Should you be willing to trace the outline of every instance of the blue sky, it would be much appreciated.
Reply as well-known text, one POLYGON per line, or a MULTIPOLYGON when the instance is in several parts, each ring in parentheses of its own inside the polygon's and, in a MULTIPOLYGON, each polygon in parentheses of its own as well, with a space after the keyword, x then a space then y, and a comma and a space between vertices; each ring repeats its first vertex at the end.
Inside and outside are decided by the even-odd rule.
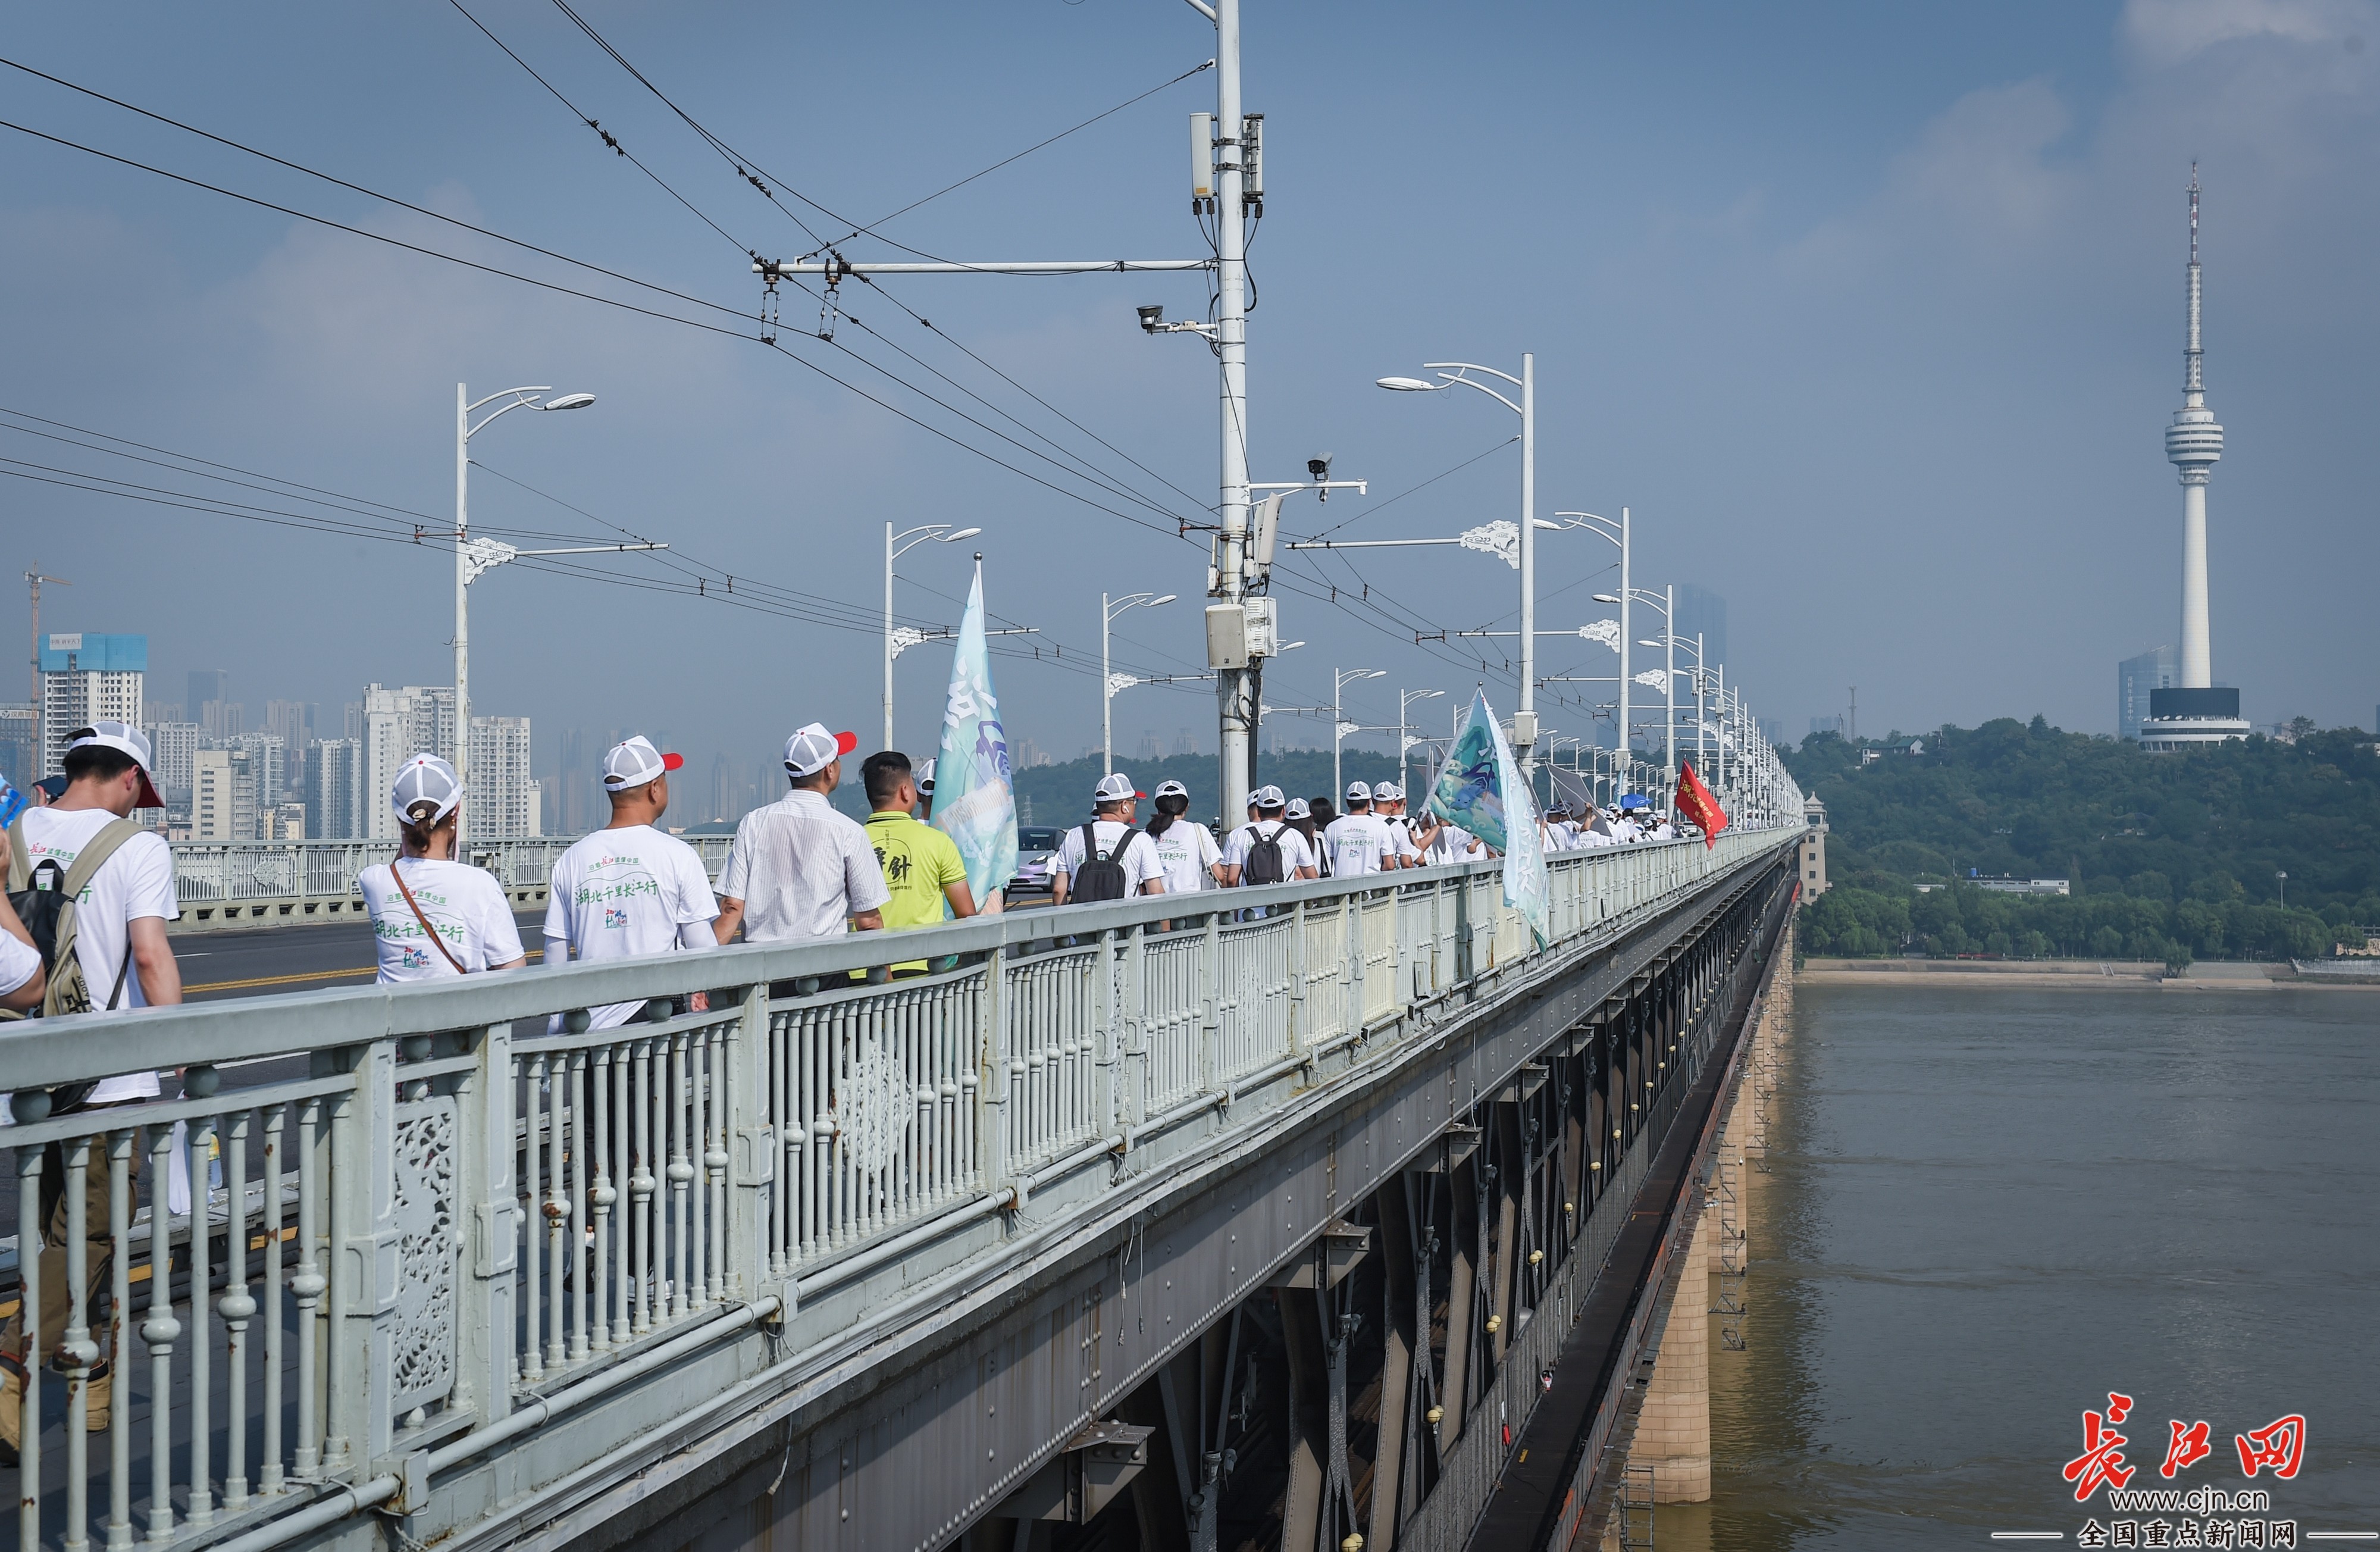
MULTIPOLYGON (((1633 510, 1640 585, 1695 581, 1730 600, 1731 677, 1795 735, 1858 685, 1864 731, 2013 714, 2111 732, 2115 660, 2176 636, 2180 495, 2159 440, 2180 392, 2184 183, 2204 164, 2210 400, 2229 437, 2212 491, 2216 675, 2242 686, 2249 716, 2369 724, 2380 686, 2370 644, 2375 541, 2357 461, 2374 344, 2376 10, 2360 0, 1925 6, 1249 5, 1245 101, 1267 115, 1269 200, 1254 254, 1250 435, 1257 478, 1290 479, 1322 450, 1373 495, 1290 509, 1290 526, 1385 538, 1441 534, 1512 513, 1518 477, 1506 414, 1477 395, 1388 396, 1371 380, 1438 358, 1538 362, 1540 509, 1633 510)), ((509 418, 474 453, 580 513, 477 474, 474 523, 595 539, 618 524, 720 572, 813 596, 795 618, 511 566, 474 586, 474 709, 594 728, 641 727, 693 752, 761 758, 798 721, 877 726, 878 642, 847 624, 880 607, 882 523, 979 523, 992 607, 1068 659, 1000 662, 1011 732, 1069 757, 1098 734, 1098 593, 1171 589, 1184 600, 1122 624, 1119 667, 1196 673, 1204 555, 1167 525, 1214 491, 1213 368, 1195 339, 1141 335, 1134 304, 1200 310, 1195 277, 925 278, 850 294, 835 346, 815 342, 816 303, 787 295, 783 353, 476 273, 0 130, 0 406, 437 516, 451 514, 453 386, 548 382, 601 395, 583 415, 509 418), (873 373, 873 360, 1043 452, 1091 459, 1126 493, 1107 495, 873 373), (1074 493, 1036 485, 805 370, 805 360, 1074 493)), ((13 16, 0 55, 375 189, 735 309, 759 300, 743 249, 798 254, 811 240, 550 5, 473 0, 472 12, 727 235, 619 159, 451 6, 47 8, 13 16)), ((792 8, 592 2, 579 12, 686 111, 801 196, 868 222, 1208 59, 1212 30, 1178 0, 792 8)), ((148 632, 160 699, 193 667, 227 667, 240 697, 345 702, 366 682, 445 683, 452 564, 438 553, 7 481, 11 556, 74 580, 44 611, 48 627, 148 632)), ((1184 115, 1212 103, 1212 75, 1198 75, 886 226, 902 244, 965 259, 1190 255, 1184 115)), ((1285 634, 1311 643, 1269 675, 1269 699, 1326 702, 1333 666, 1387 669, 1354 717, 1393 719, 1392 685, 1512 697, 1505 655, 1415 647, 1411 626, 1512 628, 1512 574, 1484 557, 1425 549, 1318 568, 1283 606, 1285 634)), ((625 298, 634 293, 9 73, 0 117, 388 236, 625 298)), ((1609 547, 1565 535, 1543 545, 1544 626, 1585 624, 1609 547)), ((1119 746, 1188 727, 1211 748, 1212 696, 1197 685, 1130 689, 1116 703, 1119 746)), ((966 555, 927 550, 905 562, 901 619, 954 625, 966 555)), ((901 661, 900 739, 931 742, 948 653, 925 647, 901 661)), ((191 480, 8 431, 0 456, 192 491, 191 480)), ((1609 673, 1609 654, 1586 645, 1543 654, 1542 672, 1609 673)), ((0 632, 25 628, 20 593, 0 601, 0 632)), ((1583 709, 1548 705, 1549 724, 1584 732, 1583 709)))

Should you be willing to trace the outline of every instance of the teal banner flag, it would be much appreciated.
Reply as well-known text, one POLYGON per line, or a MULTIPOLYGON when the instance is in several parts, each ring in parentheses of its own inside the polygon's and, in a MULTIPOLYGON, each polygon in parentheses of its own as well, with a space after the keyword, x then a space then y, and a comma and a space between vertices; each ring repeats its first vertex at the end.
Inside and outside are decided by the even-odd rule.
POLYGON ((1480 691, 1427 798, 1429 812, 1474 835, 1502 853, 1504 902, 1524 915, 1540 945, 1548 940, 1548 879, 1536 805, 1533 792, 1522 779, 1499 721, 1480 691))
POLYGON ((982 903, 995 889, 1004 889, 1016 871, 1018 854, 1017 822, 1009 754, 991 677, 985 632, 981 568, 979 561, 957 640, 935 774, 936 789, 930 821, 953 839, 964 860, 972 894, 982 903))

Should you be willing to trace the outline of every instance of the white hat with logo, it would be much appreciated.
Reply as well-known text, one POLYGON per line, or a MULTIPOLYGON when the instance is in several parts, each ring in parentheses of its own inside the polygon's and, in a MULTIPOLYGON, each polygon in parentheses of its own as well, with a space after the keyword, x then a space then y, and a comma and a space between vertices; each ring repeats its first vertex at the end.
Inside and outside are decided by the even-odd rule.
POLYGON ((1392 803, 1403 801, 1403 794, 1401 789, 1395 782, 1384 782, 1376 784, 1371 792, 1375 801, 1392 803))
POLYGON ((431 753, 419 753, 401 766, 391 789, 392 808, 402 823, 415 823, 409 811, 417 804, 429 802, 434 808, 425 823, 434 827, 458 806, 463 797, 463 783, 450 762, 431 753))
POLYGON ((165 806, 157 794, 150 775, 153 756, 150 740, 136 725, 116 721, 99 721, 70 732, 65 752, 86 747, 106 747, 132 758, 140 772, 140 791, 134 806, 143 808, 161 808, 165 806))
POLYGON ((1365 782, 1358 780, 1350 782, 1346 788, 1345 798, 1349 803, 1369 803, 1373 795, 1371 789, 1365 782))
POLYGON ((1293 820, 1311 818, 1310 806, 1306 799, 1297 798, 1289 801, 1284 817, 1293 820))
POLYGON ((1175 796, 1187 798, 1188 794, 1186 786, 1178 780, 1166 780, 1155 791, 1155 796, 1160 799, 1175 796))
POLYGON ((635 735, 610 749, 603 765, 602 784, 611 792, 622 792, 640 787, 667 772, 683 769, 684 758, 676 753, 662 753, 644 735, 635 735))
POLYGON ((1131 779, 1121 771, 1112 771, 1102 777, 1095 788, 1094 803, 1103 804, 1144 797, 1148 794, 1135 790, 1131 779))
POLYGON ((788 739, 784 747, 783 765, 794 777, 804 778, 817 774, 829 764, 856 749, 857 742, 856 734, 851 732, 832 733, 818 721, 804 726, 788 739))
POLYGON ((1253 806, 1260 809, 1282 808, 1285 805, 1285 799, 1281 788, 1277 785, 1268 784, 1257 789, 1252 795, 1250 801, 1253 806))

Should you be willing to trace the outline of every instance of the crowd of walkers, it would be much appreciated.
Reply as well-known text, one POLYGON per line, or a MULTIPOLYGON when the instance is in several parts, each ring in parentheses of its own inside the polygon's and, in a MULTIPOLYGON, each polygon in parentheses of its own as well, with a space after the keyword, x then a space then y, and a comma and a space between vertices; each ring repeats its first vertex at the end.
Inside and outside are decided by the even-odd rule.
MULTIPOLYGON (((779 944, 864 931, 921 928, 1000 908, 998 892, 977 901, 954 842, 917 816, 932 787, 897 750, 870 755, 858 768, 871 813, 863 825, 832 806, 856 736, 810 722, 784 743, 785 795, 743 817, 715 889, 697 852, 662 825, 679 758, 636 735, 611 748, 601 768, 610 823, 573 844, 552 866, 540 957, 550 966, 709 950, 734 940, 779 944)), ((0 1019, 179 1004, 183 988, 165 925, 179 915, 170 847, 130 816, 158 806, 150 742, 137 726, 103 721, 68 734, 63 770, 0 835, 9 894, 0 898, 0 1019)), ((1094 787, 1090 819, 1065 831, 1053 864, 1055 905, 1369 875, 1495 855, 1480 838, 1426 812, 1411 816, 1398 783, 1351 782, 1340 798, 1291 798, 1270 784, 1252 794, 1245 822, 1222 836, 1187 817, 1191 797, 1181 782, 1161 782, 1144 827, 1131 779, 1111 771, 1094 787)), ((521 968, 529 962, 506 892, 493 876, 456 856, 465 784, 448 761, 426 752, 405 762, 388 794, 399 832, 396 855, 358 876, 384 985, 521 968)), ((1609 810, 1553 806, 1541 822, 1548 852, 1676 838, 1677 831, 1636 794, 1609 810)), ((41 1350, 57 1353, 68 1315, 62 1257, 69 1219, 62 1159, 42 1172, 41 1350)), ((14 1463, 22 1392, 25 1310, 0 1330, 0 1463, 14 1463)), ((56 1091, 53 1106, 80 1109, 140 1103, 161 1094, 157 1075, 143 1073, 56 1091)), ((88 1171, 83 1214, 94 1257, 106 1256, 108 1172, 88 1171)), ((90 1426, 105 1428, 112 1399, 111 1363, 103 1358, 89 1385, 90 1426)), ((591 1028, 613 1027, 646 1017, 646 1001, 589 1009, 591 1028)))

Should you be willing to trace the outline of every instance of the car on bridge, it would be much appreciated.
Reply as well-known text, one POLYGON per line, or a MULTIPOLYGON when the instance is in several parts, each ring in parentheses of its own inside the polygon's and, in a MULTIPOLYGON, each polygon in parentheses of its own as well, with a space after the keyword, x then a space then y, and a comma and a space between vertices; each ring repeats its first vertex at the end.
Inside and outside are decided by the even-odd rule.
POLYGON ((1032 894, 1050 895, 1053 891, 1052 869, 1062 833, 1058 828, 1026 826, 1018 830, 1018 870, 1006 892, 1012 897, 1032 894))

